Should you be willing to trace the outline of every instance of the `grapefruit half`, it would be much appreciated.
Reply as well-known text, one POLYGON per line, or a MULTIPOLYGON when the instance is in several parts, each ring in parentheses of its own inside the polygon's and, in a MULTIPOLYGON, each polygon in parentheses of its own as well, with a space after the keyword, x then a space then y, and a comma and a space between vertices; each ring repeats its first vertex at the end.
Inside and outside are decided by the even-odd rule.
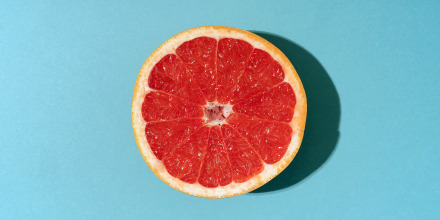
POLYGON ((307 107, 305 92, 300 79, 292 64, 280 50, 264 39, 250 32, 235 28, 220 26, 205 26, 184 31, 171 38, 157 48, 144 63, 139 73, 135 86, 132 107, 132 120, 135 138, 141 154, 152 171, 164 182, 175 189, 190 195, 207 198, 222 198, 240 195, 251 191, 265 184, 285 169, 294 158, 300 146, 304 131, 307 107))

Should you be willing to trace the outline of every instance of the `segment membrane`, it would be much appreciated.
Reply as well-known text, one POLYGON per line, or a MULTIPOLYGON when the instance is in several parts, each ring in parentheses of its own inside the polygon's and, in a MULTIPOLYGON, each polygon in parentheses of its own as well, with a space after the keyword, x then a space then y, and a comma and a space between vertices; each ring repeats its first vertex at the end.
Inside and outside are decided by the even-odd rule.
POLYGON ((264 119, 273 120, 284 122, 290 122, 293 117, 296 100, 295 95, 292 88, 290 84, 284 82, 269 90, 265 91, 247 99, 242 102, 233 106, 233 112, 242 113, 251 116, 253 116, 264 119))
POLYGON ((209 102, 213 102, 216 98, 217 78, 216 68, 217 66, 216 62, 217 46, 217 40, 207 37, 201 37, 185 42, 180 46, 176 49, 176 53, 183 62, 200 88, 206 98, 209 102))
POLYGON ((289 145, 293 132, 291 127, 286 123, 265 120, 254 118, 241 114, 232 114, 227 120, 228 124, 235 128, 241 135, 245 137, 252 147, 256 150, 263 161, 268 164, 273 164, 279 161, 285 154, 289 145))
POLYGON ((202 185, 206 187, 213 188, 219 186, 217 185, 223 186, 228 185, 232 180, 231 167, 228 158, 223 139, 221 135, 221 131, 219 126, 213 126, 210 133, 209 138, 208 146, 205 158, 203 164, 201 168, 200 176, 198 182, 202 185))
POLYGON ((263 163, 255 151, 232 127, 225 123, 222 127, 222 133, 224 138, 225 146, 226 144, 230 163, 232 167, 233 181, 239 183, 244 182, 263 171, 264 168, 263 163))
POLYGON ((169 174, 185 182, 190 183, 195 183, 198 177, 201 164, 208 144, 209 128, 205 126, 203 126, 191 135, 186 142, 176 147, 168 156, 163 159, 163 162, 169 174))
POLYGON ((243 73, 248 61, 249 61, 250 55, 254 48, 248 43, 242 40, 235 39, 229 38, 224 38, 219 40, 218 46, 217 59, 217 71, 218 75, 217 92, 217 101, 222 104, 229 103, 232 97, 235 88, 238 83, 240 77, 243 73))
POLYGON ((181 120, 169 121, 163 121, 151 122, 146 124, 145 131, 146 137, 150 147, 157 158, 160 160, 165 156, 171 152, 175 147, 179 145, 185 140, 204 123, 202 119, 179 119, 181 120))
POLYGON ((168 94, 156 91, 152 91, 145 96, 144 101, 142 107, 142 116, 146 122, 162 120, 182 119, 187 118, 199 118, 203 117, 203 108, 200 106, 173 95, 168 94))
POLYGON ((235 104, 240 102, 260 92, 267 90, 277 84, 281 83, 283 80, 285 75, 280 64, 276 61, 266 52, 262 50, 258 49, 254 49, 246 68, 243 74, 240 78, 239 82, 234 91, 232 99, 230 104, 235 104))
POLYGON ((168 54, 161 59, 153 68, 151 72, 148 80, 148 84, 151 89, 159 90, 176 95, 185 99, 201 105, 204 105, 206 102, 202 92, 195 82, 191 77, 191 75, 184 65, 182 61, 174 54, 168 54))

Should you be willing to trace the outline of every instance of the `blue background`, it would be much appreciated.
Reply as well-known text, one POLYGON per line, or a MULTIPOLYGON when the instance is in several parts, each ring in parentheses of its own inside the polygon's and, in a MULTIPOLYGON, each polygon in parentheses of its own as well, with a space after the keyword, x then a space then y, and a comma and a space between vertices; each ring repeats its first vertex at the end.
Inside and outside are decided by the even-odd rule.
POLYGON ((365 1, 222 1, 214 4, 203 1, 161 1, 1 1, 0 6, 0 219, 122 219, 209 218, 330 219, 432 219, 440 217, 440 72, 440 1, 392 1, 369 3, 365 1), (258 32, 278 46, 291 58, 305 84, 310 104, 305 140, 298 156, 286 172, 256 192, 228 199, 210 200, 191 197, 166 186, 148 168, 137 149, 131 126, 131 105, 133 88, 141 65, 153 50, 173 35, 190 28, 204 25, 225 25, 258 32))

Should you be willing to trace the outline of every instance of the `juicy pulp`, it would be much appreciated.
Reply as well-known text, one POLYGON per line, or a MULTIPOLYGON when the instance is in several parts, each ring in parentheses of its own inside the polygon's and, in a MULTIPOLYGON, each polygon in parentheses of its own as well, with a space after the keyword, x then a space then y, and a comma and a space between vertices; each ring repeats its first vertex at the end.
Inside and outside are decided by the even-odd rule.
POLYGON ((205 187, 211 188, 228 185, 233 182, 239 183, 247 181, 264 170, 265 164, 275 164, 285 155, 293 134, 292 128, 288 123, 292 120, 296 102, 295 94, 291 85, 284 81, 285 75, 280 64, 265 51, 254 47, 246 41, 230 38, 217 39, 206 37, 200 37, 185 42, 176 49, 175 54, 166 54, 153 68, 148 79, 148 86, 153 90, 146 94, 142 107, 142 116, 146 123, 145 130, 146 137, 151 149, 156 157, 161 160, 170 175, 187 183, 194 184, 198 183, 205 187), (233 106, 228 109, 223 106, 233 106))

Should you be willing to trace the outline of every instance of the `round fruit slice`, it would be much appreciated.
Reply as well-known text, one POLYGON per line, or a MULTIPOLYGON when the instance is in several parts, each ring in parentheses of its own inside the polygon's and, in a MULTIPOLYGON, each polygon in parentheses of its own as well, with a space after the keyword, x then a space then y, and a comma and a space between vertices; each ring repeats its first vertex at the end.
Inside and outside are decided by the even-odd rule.
POLYGON ((154 51, 141 68, 135 87, 132 108, 132 119, 135 138, 140 151, 147 164, 160 179, 173 188, 190 195, 207 198, 221 198, 234 196, 246 193, 263 185, 284 170, 295 156, 300 146, 304 131, 306 116, 306 96, 301 82, 293 66, 280 50, 264 39, 252 33, 235 28, 218 26, 206 26, 188 30, 178 34, 164 43, 154 51))

